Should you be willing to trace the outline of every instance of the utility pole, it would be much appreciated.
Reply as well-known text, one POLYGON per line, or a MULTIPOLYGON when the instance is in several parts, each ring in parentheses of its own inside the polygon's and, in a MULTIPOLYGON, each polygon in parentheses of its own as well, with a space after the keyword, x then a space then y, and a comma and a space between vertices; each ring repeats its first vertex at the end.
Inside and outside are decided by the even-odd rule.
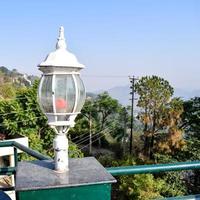
POLYGON ((131 127, 130 142, 130 155, 132 155, 133 151, 133 122, 134 108, 135 92, 135 81, 137 80, 139 79, 137 79, 133 76, 131 77, 129 77, 131 85, 130 87, 131 91, 130 93, 131 95, 131 127))

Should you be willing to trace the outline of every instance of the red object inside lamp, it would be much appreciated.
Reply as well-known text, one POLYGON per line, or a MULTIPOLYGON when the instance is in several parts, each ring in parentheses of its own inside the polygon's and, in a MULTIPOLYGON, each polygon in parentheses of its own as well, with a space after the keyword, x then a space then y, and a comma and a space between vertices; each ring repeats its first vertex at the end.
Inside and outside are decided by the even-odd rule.
POLYGON ((62 98, 57 98, 59 99, 56 99, 55 103, 56 105, 56 109, 60 109, 58 110, 62 109, 66 109, 67 107, 67 101, 62 98))

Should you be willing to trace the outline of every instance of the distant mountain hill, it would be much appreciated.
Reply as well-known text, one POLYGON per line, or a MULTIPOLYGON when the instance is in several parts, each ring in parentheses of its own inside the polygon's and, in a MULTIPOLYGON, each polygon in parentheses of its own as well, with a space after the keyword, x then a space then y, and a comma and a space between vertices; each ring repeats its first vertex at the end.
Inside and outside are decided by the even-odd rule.
POLYGON ((37 79, 39 78, 36 76, 24 74, 19 72, 15 69, 10 70, 6 67, 4 66, 0 66, 0 84, 9 83, 11 83, 17 86, 29 86, 37 79))
MULTIPOLYGON (((107 90, 107 91, 111 96, 111 97, 116 99, 123 105, 130 105, 131 103, 129 99, 131 98, 130 94, 130 90, 129 85, 125 85, 127 86, 120 86, 114 87, 110 89, 107 90)), ((181 97, 181 98, 186 100, 192 98, 196 96, 200 96, 200 89, 198 90, 190 90, 190 91, 185 89, 175 88, 174 96, 177 97, 181 97)), ((94 92, 97 94, 103 92, 103 89, 102 91, 94 92)), ((137 99, 137 94, 136 97, 137 99)))
POLYGON ((198 90, 188 90, 177 88, 175 88, 174 95, 174 96, 179 97, 183 98, 181 99, 187 99, 185 100, 195 97, 200 97, 200 89, 198 90))
POLYGON ((107 91, 111 96, 111 97, 116 99, 123 105, 129 105, 131 104, 130 97, 131 99, 130 91, 131 93, 130 88, 130 86, 118 86, 113 88, 112 88, 107 91))

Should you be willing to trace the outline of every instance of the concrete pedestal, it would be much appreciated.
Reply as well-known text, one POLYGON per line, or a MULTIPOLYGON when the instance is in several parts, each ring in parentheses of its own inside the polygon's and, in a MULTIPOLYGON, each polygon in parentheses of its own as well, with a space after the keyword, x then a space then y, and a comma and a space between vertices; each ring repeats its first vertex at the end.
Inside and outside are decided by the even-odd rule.
POLYGON ((42 161, 24 162, 20 162, 17 169, 16 180, 16 191, 18 200, 43 200, 45 199, 52 200, 111 200, 111 184, 117 181, 104 169, 104 168, 96 159, 92 157, 76 159, 69 159, 69 172, 63 173, 58 173, 54 171, 54 165, 53 161, 42 161))

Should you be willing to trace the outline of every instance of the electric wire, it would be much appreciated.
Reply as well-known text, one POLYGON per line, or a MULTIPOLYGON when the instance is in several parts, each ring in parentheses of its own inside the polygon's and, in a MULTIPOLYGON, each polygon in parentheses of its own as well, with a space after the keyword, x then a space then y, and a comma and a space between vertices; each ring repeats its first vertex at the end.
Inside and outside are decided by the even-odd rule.
MULTIPOLYGON (((93 138, 100 134, 107 129, 108 129, 108 127, 102 130, 97 133, 93 134, 92 137, 93 138)), ((88 137, 84 140, 78 143, 74 143, 77 145, 79 145, 87 141, 90 137, 90 135, 88 135, 88 137)))
MULTIPOLYGON (((103 134, 91 142, 91 144, 92 144, 107 134, 108 133, 103 133, 103 134)), ((78 150, 82 150, 86 147, 90 145, 90 143, 88 144, 83 146, 78 150)), ((77 151, 69 150, 70 153, 73 153, 77 151)), ((101 132, 104 131, 103 129, 101 132)), ((112 131, 108 132, 111 133, 111 132, 112 131)), ((76 143, 76 145, 77 145, 77 144, 76 143)))
MULTIPOLYGON (((79 137, 80 139, 76 141, 74 141, 75 138, 73 138, 72 142, 74 142, 74 143, 78 143, 86 138, 89 137, 89 133, 88 132, 78 136, 79 136, 75 137, 78 138, 79 137), (82 135, 86 135, 86 136, 80 138, 80 136, 82 136, 82 135), (86 134, 87 134, 87 135, 86 134)), ((94 128, 99 129, 100 128, 100 125, 94 128)))
POLYGON ((82 75, 82 77, 96 78, 126 78, 130 76, 128 75, 82 75))
MULTIPOLYGON (((99 140, 101 138, 107 134, 108 133, 103 133, 102 135, 94 140, 93 140, 91 144, 99 140)), ((90 145, 90 144, 88 144, 84 146, 79 149, 82 150, 86 147, 90 145)), ((109 134, 111 132, 110 130, 109 134)))
MULTIPOLYGON (((81 138, 80 140, 77 140, 77 141, 72 141, 73 143, 76 143, 76 144, 80 142, 82 143, 83 142, 82 140, 84 140, 84 143, 86 140, 89 139, 90 136, 89 133, 85 133, 89 135, 84 136, 83 138, 81 138), (88 138, 86 139, 86 138, 88 138)), ((112 124, 108 125, 108 126, 104 127, 104 129, 112 126, 112 124)), ((100 124, 99 126, 95 127, 96 129, 99 129, 101 126, 100 124)), ((95 134, 98 134, 99 132, 95 133, 95 134)), ((103 130, 100 130, 100 132, 103 131, 103 130)), ((116 118, 112 119, 115 120, 116 118)), ((84 134, 85 135, 85 134, 84 134)), ((94 134, 93 135, 94 135, 94 134)))
MULTIPOLYGON (((110 128, 112 125, 108 125, 110 126, 106 126, 103 130, 100 130, 99 132, 92 135, 92 138, 96 137, 97 135, 101 135, 99 134, 106 130, 110 128)), ((89 137, 86 139, 78 143, 74 143, 77 145, 79 145, 83 143, 88 140, 90 136, 89 134, 89 137)))
POLYGON ((83 135, 87 134, 87 135, 76 141, 74 141, 72 140, 73 143, 78 143, 83 141, 81 140, 86 140, 84 139, 89 138, 90 134, 89 136, 89 133, 86 133, 83 135))
MULTIPOLYGON (((90 138, 90 134, 86 139, 78 143, 74 143, 77 145, 83 144, 85 142, 90 138)), ((100 131, 99 132, 92 135, 92 138, 96 137, 97 135, 101 134, 102 131, 106 131, 104 130, 100 131)))
MULTIPOLYGON (((88 137, 89 138, 90 137, 89 133, 86 133, 82 135, 89 134, 85 136, 80 139, 81 140, 74 141, 75 138, 72 139, 74 140, 70 140, 74 143, 78 143, 88 137)), ((94 128, 98 129, 102 126, 100 125, 94 128)), ((117 119, 117 117, 114 117, 113 121, 117 119)), ((112 124, 111 124, 106 127, 108 127, 112 126, 112 124)), ((80 137, 80 135, 76 137, 76 138, 80 137)), ((104 121, 107 122, 107 121, 108 120, 104 121)), ((106 128, 105 126, 104 128, 106 128)), ((101 130, 100 129, 100 131, 101 131, 101 130)), ((97 133, 98 133, 98 132, 97 131, 97 133)), ((95 134, 96 134, 96 133, 95 132, 95 134)))
MULTIPOLYGON (((76 142, 79 140, 75 141, 77 138, 81 138, 79 137, 85 135, 87 134, 88 137, 88 133, 85 133, 80 135, 79 135, 75 137, 72 139, 70 140, 75 143, 76 142)), ((84 137, 85 137, 86 136, 84 136, 84 137)))
MULTIPOLYGON (((78 143, 81 142, 82 140, 84 140, 90 136, 89 133, 86 133, 82 135, 86 135, 86 136, 83 137, 78 140, 74 141, 72 140, 73 143, 78 143), (87 135, 86 135, 87 134, 87 135)), ((80 137, 80 135, 76 137, 80 137)), ((96 127, 98 129, 98 128, 96 127)), ((96 134, 96 133, 95 134, 96 134)))

